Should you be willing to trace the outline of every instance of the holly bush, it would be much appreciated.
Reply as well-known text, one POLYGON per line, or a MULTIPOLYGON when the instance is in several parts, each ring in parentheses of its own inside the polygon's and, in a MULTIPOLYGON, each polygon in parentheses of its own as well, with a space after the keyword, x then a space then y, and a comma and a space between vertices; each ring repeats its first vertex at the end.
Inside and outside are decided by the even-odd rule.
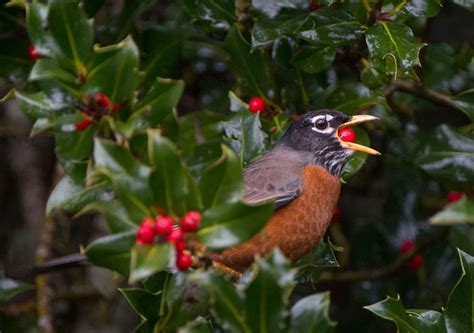
MULTIPOLYGON (((62 0, 38 1, 13 0, 1 5, 0 72, 4 103, 17 103, 32 121, 31 136, 54 136, 56 158, 63 175, 52 191, 44 211, 48 219, 66 218, 72 223, 82 215, 103 216, 108 232, 78 248, 90 264, 116 272, 119 290, 142 320, 134 332, 389 332, 396 326, 399 332, 472 332, 474 323, 474 190, 474 40, 461 34, 472 23, 474 6, 471 1, 409 0, 315 1, 183 0, 178 2, 62 0), (275 209, 271 203, 252 207, 243 201, 242 168, 276 143, 293 119, 305 112, 325 107, 352 115, 366 112, 381 119, 356 130, 357 142, 380 150, 382 157, 369 157, 357 152, 343 168, 341 199, 326 238, 299 262, 291 263, 277 249, 257 261, 240 277, 213 267, 211 254, 246 241, 263 227, 275 209), (188 223, 184 235, 171 232, 172 224, 188 223), (446 18, 458 15, 458 30, 446 33, 452 26, 446 18)), ((5 277, 0 283, 0 302, 6 305, 29 286, 5 277)))

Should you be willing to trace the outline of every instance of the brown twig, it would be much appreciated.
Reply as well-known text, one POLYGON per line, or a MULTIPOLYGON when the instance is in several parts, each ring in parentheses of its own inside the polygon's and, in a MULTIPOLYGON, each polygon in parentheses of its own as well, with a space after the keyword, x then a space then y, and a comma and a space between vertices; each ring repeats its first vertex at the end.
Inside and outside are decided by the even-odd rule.
POLYGON ((237 24, 243 36, 247 37, 249 35, 249 31, 251 20, 248 14, 249 10, 251 6, 251 2, 248 0, 235 0, 235 14, 237 18, 237 24))
POLYGON ((446 95, 427 87, 420 81, 404 80, 397 79, 393 81, 388 85, 384 91, 384 95, 388 96, 392 95, 395 91, 400 91, 408 93, 423 98, 427 100, 447 107, 459 111, 461 111, 460 107, 455 103, 449 95, 446 95))
POLYGON ((326 271, 322 273, 319 281, 323 283, 338 283, 357 282, 367 280, 374 280, 388 277, 404 267, 407 262, 416 254, 429 247, 429 246, 447 235, 447 231, 449 227, 442 227, 428 238, 416 244, 410 252, 401 254, 393 261, 389 265, 382 267, 367 270, 355 271, 326 271))

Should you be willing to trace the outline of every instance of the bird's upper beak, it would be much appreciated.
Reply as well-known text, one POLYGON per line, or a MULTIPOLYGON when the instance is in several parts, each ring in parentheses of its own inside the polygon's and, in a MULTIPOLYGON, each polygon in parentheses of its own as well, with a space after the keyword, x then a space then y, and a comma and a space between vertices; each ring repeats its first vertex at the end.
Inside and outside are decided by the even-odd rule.
MULTIPOLYGON (((339 132, 339 129, 350 127, 354 126, 363 122, 375 120, 376 120, 380 119, 376 117, 371 115, 355 115, 347 122, 340 125, 337 132, 339 132)), ((377 155, 381 155, 381 153, 374 149, 365 146, 350 142, 346 142, 341 139, 337 133, 337 136, 342 145, 353 150, 360 151, 370 154, 377 155)))

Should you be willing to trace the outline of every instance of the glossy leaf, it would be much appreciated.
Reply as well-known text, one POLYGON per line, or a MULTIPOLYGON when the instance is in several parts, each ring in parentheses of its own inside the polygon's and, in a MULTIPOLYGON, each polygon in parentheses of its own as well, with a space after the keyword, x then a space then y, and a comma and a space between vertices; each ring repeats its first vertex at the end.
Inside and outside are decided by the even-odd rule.
POLYGON ((298 36, 308 42, 314 44, 331 46, 332 47, 350 44, 358 39, 362 36, 362 28, 359 22, 349 13, 341 10, 327 9, 318 10, 317 12, 312 13, 304 23, 302 27, 298 29, 298 36))
POLYGON ((201 201, 195 183, 182 163, 177 152, 176 148, 172 142, 161 135, 159 131, 150 129, 148 132, 148 157, 151 165, 154 169, 151 178, 151 186, 155 198, 155 202, 170 215, 183 216, 188 210, 201 208, 201 201))
POLYGON ((306 73, 312 74, 320 72, 328 68, 333 62, 335 58, 336 53, 336 49, 331 47, 323 47, 305 46, 291 59, 291 63, 297 68, 306 73))
POLYGON ((59 95, 59 98, 52 99, 47 95, 43 92, 32 93, 28 93, 17 91, 15 91, 15 97, 19 103, 22 110, 26 114, 30 117, 34 119, 44 117, 49 118, 57 116, 59 112, 72 110, 70 102, 63 96, 59 95))
POLYGON ((385 0, 383 10, 389 12, 395 8, 398 8, 401 13, 416 17, 431 17, 436 16, 441 8, 441 0, 419 0, 415 1, 393 0, 385 0))
POLYGON ((389 23, 382 23, 379 25, 370 27, 365 34, 367 46, 369 51, 371 61, 380 69, 384 69, 388 72, 394 72, 394 78, 405 75, 415 66, 420 66, 419 54, 421 49, 425 44, 420 43, 414 38, 412 30, 406 25, 399 23, 387 24, 389 23))
POLYGON ((112 101, 117 102, 127 101, 131 99, 138 82, 139 52, 135 43, 131 37, 128 37, 119 44, 102 49, 97 50, 99 60, 91 70, 88 75, 86 84, 84 88, 86 92, 91 93, 101 92, 108 96, 112 101))
POLYGON ((105 199, 103 200, 97 200, 92 202, 87 205, 76 215, 80 215, 88 213, 100 213, 105 216, 109 230, 113 233, 118 233, 128 231, 135 228, 141 221, 144 213, 133 205, 127 205, 117 200, 112 200, 108 197, 114 197, 110 191, 102 194, 100 199, 105 199))
POLYGON ((294 11, 289 11, 287 12, 280 12, 276 17, 268 17, 263 15, 258 17, 252 29, 251 38, 252 36, 252 47, 254 48, 268 44, 279 38, 286 37, 292 37, 295 31, 300 28, 308 15, 307 11, 296 12, 294 11))
POLYGON ((245 320, 245 316, 242 309, 244 309, 245 301, 244 296, 241 290, 236 288, 233 283, 228 280, 221 274, 215 271, 208 271, 194 277, 199 283, 207 287, 211 296, 211 302, 214 312, 217 314, 216 319, 225 331, 236 332, 251 333, 252 331, 245 320))
POLYGON ((95 265, 110 269, 124 275, 128 275, 130 264, 130 251, 135 242, 136 234, 136 230, 111 235, 100 238, 88 245, 85 251, 88 261, 95 265))
POLYGON ((456 202, 449 204, 441 211, 436 214, 430 218, 430 223, 434 224, 447 225, 466 223, 474 224, 474 202, 465 197, 460 200, 456 202))
POLYGON ((168 243, 161 244, 155 244, 150 246, 146 245, 137 245, 132 248, 130 266, 130 275, 129 282, 132 284, 165 269, 169 266, 171 260, 174 256, 173 247, 168 243))
POLYGON ((239 158, 243 167, 265 150, 265 140, 266 134, 261 129, 262 126, 259 114, 250 113, 247 109, 246 104, 237 97, 231 92, 229 94, 231 101, 231 110, 237 113, 232 118, 222 123, 225 135, 224 140, 233 150, 239 158))
POLYGON ((474 176, 474 139, 470 134, 465 134, 446 125, 442 125, 431 132, 420 137, 419 142, 413 156, 414 163, 433 177, 436 177, 439 181, 443 181, 449 183, 456 183, 468 185, 473 184, 474 176))
POLYGON ((204 243, 209 249, 215 250, 219 250, 242 243, 257 233, 265 224, 270 217, 273 210, 273 204, 258 206, 248 206, 239 202, 230 204, 220 205, 206 210, 203 214, 203 219, 197 235, 200 241, 204 243))
MULTIPOLYGON (((365 163, 368 157, 368 154, 361 152, 356 151, 349 160, 344 166, 341 173, 341 178, 345 183, 360 170, 365 163)), ((364 146, 370 146, 370 140, 367 134, 363 129, 357 128, 352 128, 356 134, 356 143, 360 144, 364 146)))
POLYGON ((39 59, 32 68, 28 79, 31 81, 44 80, 51 79, 66 83, 74 86, 76 80, 75 76, 63 68, 57 63, 53 60, 49 59, 39 59))
POLYGON ((69 130, 70 128, 75 129, 74 124, 78 123, 84 119, 82 115, 78 113, 72 114, 58 114, 58 116, 54 118, 40 118, 35 121, 31 130, 30 136, 34 136, 50 130, 54 132, 62 131, 65 129, 69 130))
POLYGON ((336 323, 329 318, 329 305, 330 301, 329 292, 324 292, 307 296, 298 301, 291 309, 290 316, 291 314, 288 332, 291 333, 306 332, 310 333, 329 332, 335 332, 336 323))
POLYGON ((471 1, 459 0, 453 0, 453 2, 460 6, 464 7, 472 11, 474 11, 474 3, 470 2, 471 1))
POLYGON ((270 89, 270 78, 268 73, 263 55, 258 49, 251 54, 251 46, 242 36, 239 30, 235 25, 229 31, 224 42, 225 48, 230 55, 230 60, 237 76, 240 84, 244 87, 246 95, 251 96, 259 96, 265 99, 270 89))
POLYGON ((462 274, 460 279, 452 291, 448 299, 447 306, 444 312, 446 327, 447 331, 452 332, 472 332, 474 329, 474 257, 458 249, 458 252, 462 270, 462 274))
POLYGON ((94 146, 94 159, 97 171, 101 174, 105 175, 112 183, 119 197, 124 199, 132 201, 143 210, 144 215, 147 215, 147 210, 143 205, 152 203, 152 193, 149 183, 151 173, 151 169, 147 166, 136 160, 132 154, 125 148, 109 140, 100 139, 96 139, 94 146))
POLYGON ((178 333, 212 333, 214 332, 213 327, 211 322, 207 320, 202 317, 199 317, 195 320, 190 322, 178 330, 178 333))
POLYGON ((39 2, 35 1, 28 4, 26 8, 26 21, 29 38, 34 46, 38 53, 49 56, 58 55, 62 56, 59 46, 53 38, 49 29, 44 29, 48 25, 48 21, 49 6, 39 2))
POLYGON ((23 292, 32 288, 31 286, 27 284, 22 282, 16 281, 12 279, 2 277, 1 279, 0 277, 0 304, 4 304, 10 300, 10 299, 19 294, 23 292))
POLYGON ((280 252, 276 249, 267 260, 262 259, 258 259, 252 268, 252 276, 245 289, 245 306, 247 318, 247 322, 252 332, 284 332, 283 323, 286 316, 286 296, 287 291, 293 284, 293 273, 290 268, 288 262, 280 252))
POLYGON ((48 24, 52 37, 60 48, 62 53, 72 61, 78 71, 82 73, 84 63, 90 55, 93 41, 93 37, 92 22, 89 21, 85 13, 75 0, 50 0, 49 5, 48 24))
POLYGON ((217 1, 211 0, 198 1, 196 0, 185 0, 185 4, 189 13, 190 13, 193 18, 206 22, 215 28, 224 28, 228 27, 233 24, 236 20, 234 13, 235 13, 235 6, 234 1, 230 0, 217 1))
POLYGON ((160 294, 154 294, 144 289, 134 288, 127 288, 118 290, 124 295, 128 302, 135 312, 143 318, 150 319, 158 318, 160 310, 161 296, 160 294))
POLYGON ((222 204, 230 203, 238 201, 243 197, 243 182, 237 175, 242 173, 240 162, 235 154, 230 149, 225 146, 222 146, 222 156, 205 170, 200 181, 199 188, 203 198, 203 203, 206 208, 216 207, 222 204))
POLYGON ((474 121, 474 89, 471 89, 455 96, 453 98, 454 103, 468 116, 471 121, 474 121))
POLYGON ((80 132, 67 132, 69 131, 56 133, 55 137, 56 143, 55 151, 60 160, 64 163, 68 163, 70 161, 81 161, 90 156, 93 148, 93 137, 94 129, 91 125, 87 130, 80 132))

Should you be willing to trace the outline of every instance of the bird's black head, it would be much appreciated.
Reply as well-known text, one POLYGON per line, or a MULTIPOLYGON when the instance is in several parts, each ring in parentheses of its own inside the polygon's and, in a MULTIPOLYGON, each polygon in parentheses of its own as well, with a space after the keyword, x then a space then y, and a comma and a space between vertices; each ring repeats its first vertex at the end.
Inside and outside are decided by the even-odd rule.
POLYGON ((305 164, 312 165, 320 165, 334 175, 339 175, 342 170, 343 165, 356 149, 370 154, 379 154, 378 152, 368 147, 349 142, 345 142, 340 139, 338 135, 338 130, 345 127, 349 127, 365 121, 377 119, 376 117, 364 115, 350 116, 338 111, 324 109, 310 112, 303 115, 297 120, 291 124, 287 131, 280 141, 278 145, 293 149, 299 152, 303 159, 305 164))

